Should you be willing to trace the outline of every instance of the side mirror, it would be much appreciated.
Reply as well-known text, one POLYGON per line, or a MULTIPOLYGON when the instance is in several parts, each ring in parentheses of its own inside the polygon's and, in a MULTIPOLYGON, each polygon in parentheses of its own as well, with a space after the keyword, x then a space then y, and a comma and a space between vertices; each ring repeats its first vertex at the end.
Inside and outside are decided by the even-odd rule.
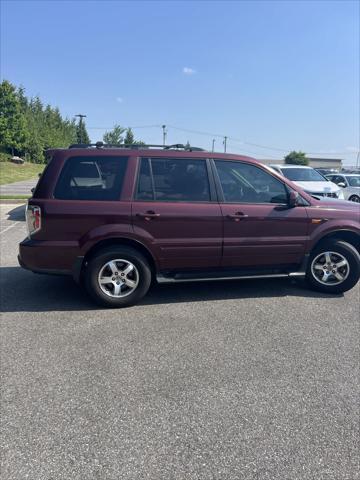
POLYGON ((344 182, 341 182, 337 184, 338 186, 342 188, 346 188, 346 186, 344 182))
POLYGON ((299 205, 299 193, 293 190, 289 193, 289 198, 288 202, 289 208, 293 208, 299 205))

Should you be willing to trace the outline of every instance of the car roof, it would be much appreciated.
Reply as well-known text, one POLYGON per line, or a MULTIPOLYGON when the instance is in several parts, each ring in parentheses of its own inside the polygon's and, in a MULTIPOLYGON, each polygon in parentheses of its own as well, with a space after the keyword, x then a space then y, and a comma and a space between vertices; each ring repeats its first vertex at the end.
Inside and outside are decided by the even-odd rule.
POLYGON ((246 156, 245 155, 220 152, 211 152, 204 150, 191 150, 173 149, 151 148, 118 148, 112 147, 90 148, 79 146, 73 146, 72 148, 56 149, 48 149, 47 153, 50 158, 54 156, 65 158, 69 158, 71 156, 88 156, 86 157, 109 155, 111 156, 157 158, 177 158, 181 159, 192 158, 196 158, 203 159, 210 158, 222 160, 232 160, 243 161, 256 164, 256 165, 261 164, 261 162, 252 157, 246 156))

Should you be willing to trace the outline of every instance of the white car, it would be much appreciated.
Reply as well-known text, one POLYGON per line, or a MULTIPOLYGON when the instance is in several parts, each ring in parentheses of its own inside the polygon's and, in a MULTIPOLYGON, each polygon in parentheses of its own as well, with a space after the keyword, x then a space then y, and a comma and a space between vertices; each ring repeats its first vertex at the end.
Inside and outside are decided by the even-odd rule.
POLYGON ((297 185, 310 195, 320 197, 326 197, 344 200, 344 194, 341 188, 337 185, 329 180, 314 169, 308 166, 292 165, 270 165, 271 168, 287 178, 297 185))
POLYGON ((349 200, 360 204, 360 174, 336 173, 338 174, 330 174, 326 176, 331 182, 336 184, 343 189, 344 196, 346 200, 349 200))

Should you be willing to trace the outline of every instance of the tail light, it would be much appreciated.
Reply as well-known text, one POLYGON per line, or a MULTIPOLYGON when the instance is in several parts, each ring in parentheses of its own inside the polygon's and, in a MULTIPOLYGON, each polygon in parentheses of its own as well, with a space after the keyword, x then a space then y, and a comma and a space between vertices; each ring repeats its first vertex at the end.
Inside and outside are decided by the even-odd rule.
POLYGON ((29 205, 28 204, 26 211, 26 220, 29 237, 41 229, 41 210, 39 206, 29 205))

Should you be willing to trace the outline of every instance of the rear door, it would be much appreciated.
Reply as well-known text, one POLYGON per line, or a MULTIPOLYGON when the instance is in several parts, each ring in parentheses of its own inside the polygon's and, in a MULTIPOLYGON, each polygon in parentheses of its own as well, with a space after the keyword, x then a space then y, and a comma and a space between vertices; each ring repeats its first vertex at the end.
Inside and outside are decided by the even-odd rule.
POLYGON ((241 267, 245 266, 254 267, 300 264, 303 257, 308 234, 308 218, 305 206, 288 208, 288 190, 284 183, 263 169, 253 164, 239 161, 214 160, 214 172, 218 187, 224 224, 224 241, 222 265, 227 266, 241 267))
POLYGON ((214 182, 209 161, 205 159, 177 158, 145 158, 139 159, 139 170, 132 210, 134 233, 155 252, 161 269, 183 269, 215 267, 220 266, 222 249, 222 216, 221 209, 217 201, 214 182))

